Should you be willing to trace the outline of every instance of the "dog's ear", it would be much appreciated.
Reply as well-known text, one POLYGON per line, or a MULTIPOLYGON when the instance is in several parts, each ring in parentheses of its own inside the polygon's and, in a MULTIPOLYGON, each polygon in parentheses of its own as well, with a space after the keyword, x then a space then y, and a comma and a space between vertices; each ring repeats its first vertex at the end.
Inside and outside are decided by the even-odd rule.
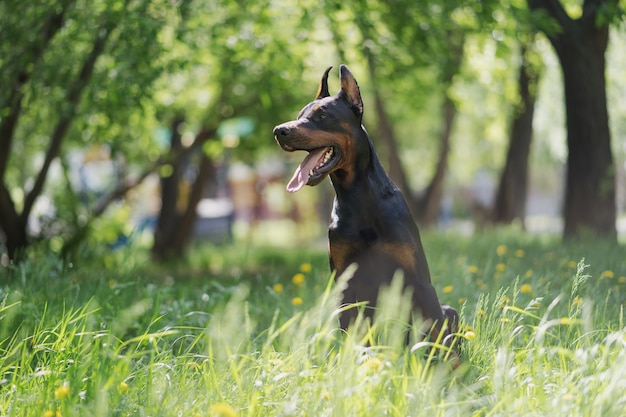
POLYGON ((328 87, 328 77, 329 73, 332 68, 332 66, 331 66, 327 68, 322 77, 321 82, 316 95, 316 100, 319 99, 330 96, 329 90, 328 87))
POLYGON ((340 73, 341 89, 339 93, 348 103, 351 106, 357 117, 361 118, 363 114, 363 104, 358 85, 356 80, 346 65, 340 65, 340 73))

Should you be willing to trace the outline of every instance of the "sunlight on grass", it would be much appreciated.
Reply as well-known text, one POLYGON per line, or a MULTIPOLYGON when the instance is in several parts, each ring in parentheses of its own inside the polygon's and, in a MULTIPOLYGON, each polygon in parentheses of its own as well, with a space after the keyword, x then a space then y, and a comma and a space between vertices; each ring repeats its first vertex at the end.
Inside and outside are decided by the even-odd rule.
POLYGON ((596 264, 587 259, 574 261, 578 248, 566 248, 567 253, 553 252, 536 243, 494 239, 464 243, 457 238, 424 238, 443 302, 454 304, 461 297, 460 368, 454 369, 450 350, 439 343, 420 341, 413 335, 408 347, 405 342, 409 313, 399 277, 383 292, 372 323, 360 318, 347 333, 336 327, 340 310, 364 306, 339 306, 340 294, 350 273, 333 282, 319 254, 299 255, 293 261, 268 252, 251 254, 243 270, 227 249, 212 249, 211 257, 222 257, 219 271, 210 271, 198 256, 204 275, 184 269, 160 272, 170 278, 154 277, 152 269, 99 270, 79 267, 67 268, 54 259, 18 266, 0 289, 3 301, 0 305, 0 415, 5 416, 291 416, 509 416, 514 415, 621 416, 626 406, 626 334, 624 327, 624 285, 617 278, 626 275, 624 261, 611 250, 584 248, 596 264))

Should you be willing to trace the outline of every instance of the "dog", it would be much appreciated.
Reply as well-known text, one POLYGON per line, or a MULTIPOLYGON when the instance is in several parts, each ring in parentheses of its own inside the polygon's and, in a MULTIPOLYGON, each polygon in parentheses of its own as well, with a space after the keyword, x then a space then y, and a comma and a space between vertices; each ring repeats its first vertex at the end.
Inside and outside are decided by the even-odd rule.
MULTIPOLYGON (((301 110, 296 119, 276 126, 273 131, 275 139, 284 151, 291 152, 301 150, 309 152, 285 188, 290 192, 296 192, 306 185, 315 186, 329 176, 336 193, 328 231, 330 268, 339 276, 354 262, 358 267, 343 293, 343 304, 367 301, 368 305, 374 307, 381 287, 389 285, 396 271, 403 271, 405 289, 411 289, 413 310, 421 314, 431 341, 456 331, 460 317, 452 307, 440 305, 437 294, 431 282, 430 273, 417 226, 411 214, 403 194, 389 177, 379 161, 371 139, 362 124, 364 107, 357 81, 345 65, 340 66, 341 89, 332 97, 328 88, 328 76, 332 66, 324 72, 315 99, 301 110)), ((345 329, 356 317, 357 309, 347 309, 340 317, 340 326, 345 329)), ((365 309, 366 316, 372 317, 372 309, 365 309)))

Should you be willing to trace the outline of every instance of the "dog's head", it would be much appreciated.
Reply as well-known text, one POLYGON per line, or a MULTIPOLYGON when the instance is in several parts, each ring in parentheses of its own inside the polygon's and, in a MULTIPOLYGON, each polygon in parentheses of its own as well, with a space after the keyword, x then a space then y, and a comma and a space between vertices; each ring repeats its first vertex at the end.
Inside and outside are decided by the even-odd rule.
POLYGON ((318 184, 328 175, 341 170, 348 170, 353 166, 360 149, 364 146, 359 139, 363 112, 363 104, 357 82, 350 71, 345 65, 341 65, 340 70, 341 88, 335 96, 330 96, 328 88, 328 74, 332 67, 327 68, 323 76, 315 99, 301 110, 296 120, 284 123, 274 128, 274 137, 283 150, 291 152, 301 149, 309 153, 296 170, 286 189, 291 192, 296 192, 305 185, 313 186, 318 184))

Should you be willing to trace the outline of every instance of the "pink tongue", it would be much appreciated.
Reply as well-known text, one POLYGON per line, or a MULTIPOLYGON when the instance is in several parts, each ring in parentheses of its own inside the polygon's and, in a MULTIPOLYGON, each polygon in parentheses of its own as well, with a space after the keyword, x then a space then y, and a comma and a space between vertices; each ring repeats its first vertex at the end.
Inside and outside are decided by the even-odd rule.
POLYGON ((309 176, 309 172, 318 165, 319 160, 323 157, 328 148, 323 148, 310 152, 309 154, 298 167, 295 172, 293 176, 287 185, 287 191, 291 192, 295 192, 299 190, 307 184, 309 176))

